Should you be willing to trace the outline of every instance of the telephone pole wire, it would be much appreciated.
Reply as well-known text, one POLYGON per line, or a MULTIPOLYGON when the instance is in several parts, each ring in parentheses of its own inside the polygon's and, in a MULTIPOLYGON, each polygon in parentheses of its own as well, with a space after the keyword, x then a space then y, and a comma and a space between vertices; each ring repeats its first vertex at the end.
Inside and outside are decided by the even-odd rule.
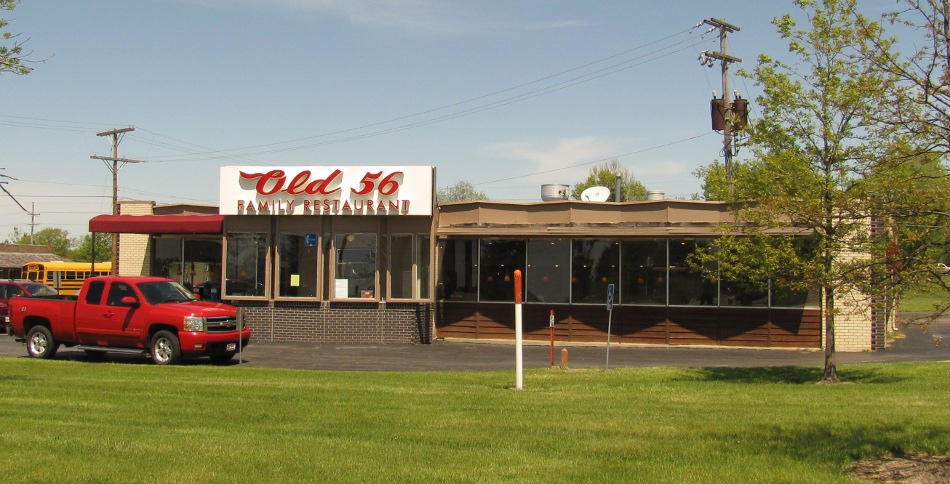
MULTIPOLYGON (((104 164, 110 169, 112 176, 112 215, 119 215, 119 210, 117 200, 117 189, 118 183, 117 174, 121 166, 120 163, 142 163, 145 161, 118 157, 118 146, 123 135, 128 132, 134 131, 134 127, 130 126, 126 128, 119 128, 96 133, 100 137, 109 137, 112 145, 112 157, 106 157, 93 155, 89 158, 101 160, 105 162, 112 162, 111 166, 107 163, 104 164)), ((118 234, 112 233, 112 274, 119 274, 119 253, 118 234)))

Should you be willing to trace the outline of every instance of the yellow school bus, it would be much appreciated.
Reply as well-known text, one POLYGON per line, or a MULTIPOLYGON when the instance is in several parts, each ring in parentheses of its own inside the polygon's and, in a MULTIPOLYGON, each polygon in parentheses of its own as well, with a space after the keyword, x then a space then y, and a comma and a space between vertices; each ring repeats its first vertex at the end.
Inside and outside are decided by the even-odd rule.
POLYGON ((90 262, 28 262, 22 268, 21 272, 23 278, 44 284, 58 290, 60 294, 69 295, 75 295, 81 287, 84 280, 89 277, 111 274, 112 266, 111 262, 96 263, 94 268, 90 262))

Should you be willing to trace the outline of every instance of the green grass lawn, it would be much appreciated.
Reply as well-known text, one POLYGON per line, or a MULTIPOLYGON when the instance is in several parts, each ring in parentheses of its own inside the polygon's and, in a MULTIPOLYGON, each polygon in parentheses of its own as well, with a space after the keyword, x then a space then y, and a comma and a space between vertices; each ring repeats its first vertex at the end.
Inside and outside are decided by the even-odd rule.
MULTIPOLYGON (((934 311, 936 306, 945 303, 948 296, 945 290, 935 285, 934 286, 917 288, 909 291, 901 298, 899 311, 904 312, 927 313, 934 311)), ((950 275, 943 276, 945 281, 950 281, 950 275)))
POLYGON ((0 358, 0 474, 5 482, 512 482, 846 482, 846 466, 863 457, 914 451, 937 453, 950 452, 950 364, 932 363, 840 366, 845 385, 819 385, 820 368, 698 369, 662 368, 564 371, 534 370, 525 373, 525 391, 513 391, 514 372, 385 373, 302 371, 196 365, 173 367, 0 358))

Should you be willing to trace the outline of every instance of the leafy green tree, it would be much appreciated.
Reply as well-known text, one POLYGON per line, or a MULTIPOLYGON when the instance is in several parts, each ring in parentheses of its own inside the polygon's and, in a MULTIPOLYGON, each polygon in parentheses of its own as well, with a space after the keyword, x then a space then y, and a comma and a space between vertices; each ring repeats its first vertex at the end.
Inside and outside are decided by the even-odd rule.
MULTIPOLYGON (((916 143, 903 147, 900 157, 917 159, 914 181, 906 184, 891 184, 878 190, 890 196, 898 196, 909 190, 924 196, 933 197, 935 201, 904 213, 892 214, 890 221, 895 245, 900 251, 903 268, 900 275, 901 286, 896 291, 898 296, 908 288, 940 286, 950 296, 950 285, 934 271, 934 262, 950 262, 948 250, 950 222, 950 211, 934 202, 946 199, 948 180, 946 164, 940 162, 950 151, 950 7, 946 0, 898 0, 896 9, 883 14, 879 22, 871 22, 855 10, 852 15, 859 32, 867 41, 861 45, 860 55, 874 66, 897 80, 897 88, 878 101, 880 109, 875 121, 911 138, 916 143), (912 37, 910 42, 899 42, 891 33, 897 30, 912 37)), ((923 320, 923 324, 950 309, 949 297, 923 320)))
MULTIPOLYGON (((716 253, 696 255, 696 264, 717 260, 720 277, 748 279, 763 285, 772 280, 821 291, 825 349, 824 382, 838 382, 835 358, 835 318, 845 297, 850 305, 869 306, 892 295, 906 270, 904 256, 895 245, 896 232, 903 237, 921 236, 909 222, 896 231, 888 230, 898 219, 905 222, 939 210, 944 202, 932 192, 909 189, 925 166, 934 161, 907 154, 906 148, 919 141, 889 124, 879 122, 881 102, 901 87, 893 75, 876 67, 859 53, 867 48, 868 39, 853 20, 856 0, 795 0, 809 22, 806 28, 800 28, 789 14, 772 21, 788 44, 793 65, 762 55, 750 76, 764 92, 756 101, 763 116, 750 124, 749 143, 755 160, 749 163, 749 176, 736 177, 734 203, 739 235, 734 224, 719 240, 716 253)), ((728 199, 716 180, 708 177, 710 195, 728 199)), ((715 165, 706 172, 717 173, 715 165)))
POLYGON ((736 192, 736 184, 740 190, 745 187, 757 187, 769 182, 760 178, 764 172, 760 168, 760 164, 755 160, 746 161, 740 160, 732 160, 733 180, 740 180, 734 185, 732 193, 730 191, 724 164, 717 160, 711 164, 700 168, 693 172, 695 176, 703 181, 701 195, 695 198, 710 201, 726 201, 736 199, 742 200, 752 198, 752 194, 736 192))
MULTIPOLYGON (((92 261, 92 234, 88 234, 73 240, 74 249, 70 251, 70 258, 75 261, 87 262, 92 261)), ((111 261, 111 238, 110 234, 97 234, 95 242, 96 251, 95 252, 95 258, 96 262, 106 262, 111 261)))
POLYGON ((913 134, 922 142, 919 146, 928 151, 950 153, 950 7, 947 0, 897 0, 897 9, 883 14, 879 22, 871 22, 857 11, 851 12, 859 32, 866 40, 860 47, 860 54, 875 67, 892 76, 901 84, 880 101, 880 114, 876 121, 913 134), (917 34, 911 42, 897 45, 896 38, 887 34, 898 29, 904 34, 917 34))
MULTIPOLYGON (((32 244, 49 246, 54 254, 67 258, 69 257, 69 252, 72 246, 72 241, 69 237, 69 232, 63 229, 50 227, 41 230, 32 235, 32 244)), ((27 245, 31 244, 31 234, 20 234, 15 230, 13 236, 19 238, 11 238, 11 243, 27 245)))
MULTIPOLYGON (((23 43, 16 40, 19 36, 3 29, 10 23, 5 19, 0 16, 0 38, 4 41, 0 46, 0 73, 9 72, 22 75, 27 74, 33 69, 23 64, 26 60, 23 50, 23 43)), ((20 0, 0 0, 0 11, 4 10, 13 11, 20 0)))
POLYGON ((621 201, 646 200, 647 190, 643 184, 636 179, 633 174, 616 159, 603 164, 592 167, 583 181, 575 185, 571 197, 579 200, 583 191, 594 186, 603 186, 609 188, 613 194, 616 189, 617 180, 621 180, 621 201))
POLYGON ((437 200, 441 203, 482 200, 488 200, 486 194, 478 190, 470 183, 466 181, 459 181, 453 186, 442 188, 437 191, 437 200))

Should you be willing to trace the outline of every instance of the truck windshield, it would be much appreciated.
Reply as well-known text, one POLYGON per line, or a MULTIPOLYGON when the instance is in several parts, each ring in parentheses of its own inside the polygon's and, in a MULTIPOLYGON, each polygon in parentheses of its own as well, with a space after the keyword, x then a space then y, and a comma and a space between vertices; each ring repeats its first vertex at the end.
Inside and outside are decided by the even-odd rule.
POLYGON ((154 305, 164 303, 195 301, 196 299, 193 294, 181 285, 172 281, 157 281, 155 282, 145 282, 137 285, 148 303, 154 305))

